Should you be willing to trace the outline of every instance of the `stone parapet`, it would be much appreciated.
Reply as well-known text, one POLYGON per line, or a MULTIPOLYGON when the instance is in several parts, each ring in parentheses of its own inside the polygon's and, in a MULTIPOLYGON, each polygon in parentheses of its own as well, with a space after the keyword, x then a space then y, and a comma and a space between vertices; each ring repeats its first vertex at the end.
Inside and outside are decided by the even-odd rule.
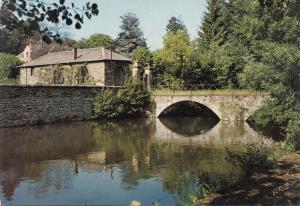
POLYGON ((51 123, 65 121, 72 121, 89 120, 93 118, 92 109, 96 93, 103 91, 105 89, 110 89, 114 90, 119 88, 117 87, 99 87, 77 86, 27 86, 17 85, 15 86, 0 86, 0 127, 7 127, 28 125, 46 123, 51 123))

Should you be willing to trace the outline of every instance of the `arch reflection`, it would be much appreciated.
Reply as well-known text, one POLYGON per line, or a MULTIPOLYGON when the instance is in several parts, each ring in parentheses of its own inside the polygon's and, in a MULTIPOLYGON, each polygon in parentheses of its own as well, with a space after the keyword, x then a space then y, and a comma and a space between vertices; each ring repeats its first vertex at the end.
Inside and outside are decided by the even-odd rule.
POLYGON ((170 118, 160 118, 159 121, 170 130, 175 133, 181 135, 189 137, 203 134, 207 132, 215 126, 219 121, 218 119, 213 118, 193 117, 174 117, 170 118))

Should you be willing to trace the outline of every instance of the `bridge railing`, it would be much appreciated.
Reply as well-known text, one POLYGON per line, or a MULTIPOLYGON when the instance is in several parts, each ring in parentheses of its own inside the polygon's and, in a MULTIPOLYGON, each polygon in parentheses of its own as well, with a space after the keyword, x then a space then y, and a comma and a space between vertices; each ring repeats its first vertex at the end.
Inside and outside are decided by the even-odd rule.
POLYGON ((224 85, 218 84, 193 84, 189 85, 183 85, 185 86, 177 85, 156 85, 152 88, 155 90, 180 90, 184 91, 197 90, 234 90, 238 89, 237 87, 233 86, 224 85))
POLYGON ((263 91, 259 91, 246 89, 242 89, 232 86, 216 84, 195 84, 191 85, 184 86, 172 85, 155 85, 153 88, 153 93, 162 95, 167 94, 179 94, 183 95, 204 94, 215 94, 230 95, 234 95, 241 94, 239 95, 257 94, 264 93, 263 91))

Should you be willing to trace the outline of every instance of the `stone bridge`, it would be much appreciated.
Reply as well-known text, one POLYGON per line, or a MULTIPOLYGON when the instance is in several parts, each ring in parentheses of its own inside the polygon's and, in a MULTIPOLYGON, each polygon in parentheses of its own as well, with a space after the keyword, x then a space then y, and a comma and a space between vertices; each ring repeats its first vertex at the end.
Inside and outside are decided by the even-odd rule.
POLYGON ((175 93, 165 93, 153 92, 152 97, 156 105, 153 113, 153 117, 159 117, 162 112, 169 107, 175 104, 175 103, 189 101, 198 103, 208 108, 218 116, 220 120, 227 121, 237 121, 246 120, 257 110, 262 106, 263 102, 267 97, 266 94, 257 92, 251 92, 243 94, 242 92, 232 92, 222 94, 222 92, 219 93, 207 91, 207 95, 204 90, 200 93, 190 93, 182 94, 174 92, 175 93))

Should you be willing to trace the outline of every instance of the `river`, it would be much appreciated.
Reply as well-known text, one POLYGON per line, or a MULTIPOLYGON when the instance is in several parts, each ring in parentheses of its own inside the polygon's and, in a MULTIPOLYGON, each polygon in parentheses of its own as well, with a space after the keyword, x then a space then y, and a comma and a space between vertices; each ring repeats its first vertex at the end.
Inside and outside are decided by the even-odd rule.
POLYGON ((185 118, 172 117, 161 119, 146 119, 120 120, 108 122, 79 122, 0 129, 0 199, 4 205, 46 205, 67 204, 114 205, 129 205, 132 200, 139 200, 144 206, 151 205, 190 205, 194 198, 200 186, 207 185, 213 190, 219 190, 240 180, 241 176, 241 170, 227 161, 225 147, 237 149, 246 144, 259 141, 261 135, 250 127, 247 123, 238 124, 206 121, 205 119, 193 117, 185 118))

